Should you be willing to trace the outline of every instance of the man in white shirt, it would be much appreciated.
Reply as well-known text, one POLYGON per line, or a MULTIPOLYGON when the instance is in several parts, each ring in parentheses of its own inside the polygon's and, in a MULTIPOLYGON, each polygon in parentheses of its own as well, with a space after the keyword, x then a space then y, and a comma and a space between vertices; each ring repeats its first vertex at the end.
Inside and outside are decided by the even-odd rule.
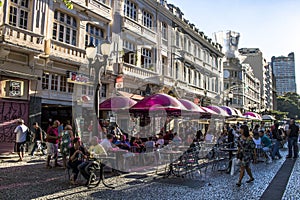
POLYGON ((23 119, 19 119, 17 123, 18 123, 18 125, 14 131, 14 132, 16 135, 16 150, 19 156, 19 160, 17 161, 22 161, 24 156, 24 146, 26 142, 26 135, 29 134, 29 130, 27 126, 25 124, 24 126, 24 121, 23 119))
POLYGON ((112 146, 113 136, 112 134, 107 134, 107 138, 103 140, 102 141, 100 144, 105 150, 107 152, 113 148, 112 146))

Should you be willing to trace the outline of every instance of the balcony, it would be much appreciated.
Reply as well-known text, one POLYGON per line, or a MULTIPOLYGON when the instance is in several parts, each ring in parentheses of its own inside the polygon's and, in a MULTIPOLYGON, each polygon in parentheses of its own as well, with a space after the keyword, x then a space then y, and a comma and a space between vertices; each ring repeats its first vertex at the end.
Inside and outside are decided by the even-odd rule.
POLYGON ((98 0, 88 0, 88 6, 89 10, 108 20, 111 21, 112 19, 112 14, 111 7, 107 5, 102 1, 98 0))
POLYGON ((180 53, 182 58, 187 61, 191 63, 194 63, 194 56, 192 54, 185 50, 182 50, 180 53))
POLYGON ((138 22, 126 17, 123 17, 123 22, 122 27, 123 31, 125 29, 131 31, 132 33, 137 35, 147 40, 151 43, 157 43, 156 34, 155 32, 139 24, 138 22))
POLYGON ((70 45, 57 41, 51 39, 46 41, 45 42, 45 54, 48 55, 63 59, 68 59, 77 62, 81 63, 85 63, 86 61, 86 54, 85 50, 79 48, 74 46, 70 45))
POLYGON ((44 36, 35 33, 27 30, 16 27, 6 24, 5 24, 0 27, 0 42, 8 43, 19 46, 36 51, 43 51, 44 49, 44 42, 43 40, 44 36))
POLYGON ((137 67, 137 66, 126 63, 124 63, 123 66, 123 72, 124 74, 129 76, 138 77, 142 79, 149 78, 156 76, 158 76, 159 75, 155 72, 151 70, 146 69, 139 67, 137 67))

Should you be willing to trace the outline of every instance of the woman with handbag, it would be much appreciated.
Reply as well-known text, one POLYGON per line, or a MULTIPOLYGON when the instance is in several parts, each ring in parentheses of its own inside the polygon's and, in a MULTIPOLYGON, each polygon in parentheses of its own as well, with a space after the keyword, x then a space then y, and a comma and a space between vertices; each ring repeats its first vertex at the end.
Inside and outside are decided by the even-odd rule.
POLYGON ((238 182, 236 184, 239 188, 241 185, 241 183, 244 176, 245 170, 249 176, 251 178, 245 182, 248 183, 255 181, 254 180, 250 166, 251 160, 256 157, 255 146, 255 144, 250 136, 248 126, 246 125, 242 125, 240 128, 241 135, 241 139, 238 146, 239 147, 238 154, 240 161, 240 173, 238 182))

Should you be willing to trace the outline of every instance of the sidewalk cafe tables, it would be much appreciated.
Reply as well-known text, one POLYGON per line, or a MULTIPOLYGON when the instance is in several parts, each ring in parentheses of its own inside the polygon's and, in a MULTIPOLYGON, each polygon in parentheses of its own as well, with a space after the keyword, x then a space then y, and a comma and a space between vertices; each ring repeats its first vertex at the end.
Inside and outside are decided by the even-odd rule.
POLYGON ((115 160, 116 158, 115 165, 116 165, 115 168, 119 170, 121 169, 121 164, 120 164, 123 160, 123 154, 129 153, 127 152, 129 151, 118 148, 114 148, 108 152, 111 153, 115 154, 115 160))
POLYGON ((234 152, 237 152, 238 150, 238 148, 224 148, 226 147, 218 149, 221 150, 219 151, 229 152, 229 161, 227 169, 219 170, 221 171, 225 171, 229 170, 228 171, 232 176, 233 174, 234 167, 233 169, 232 166, 233 165, 234 165, 233 161, 235 157, 233 156, 234 152))
POLYGON ((174 175, 176 176, 173 166, 173 163, 176 157, 176 156, 180 156, 184 153, 182 151, 168 150, 166 150, 160 149, 159 153, 162 154, 168 155, 170 156, 169 158, 169 162, 170 162, 168 166, 169 166, 168 168, 168 172, 165 173, 164 177, 169 177, 170 175, 174 175))

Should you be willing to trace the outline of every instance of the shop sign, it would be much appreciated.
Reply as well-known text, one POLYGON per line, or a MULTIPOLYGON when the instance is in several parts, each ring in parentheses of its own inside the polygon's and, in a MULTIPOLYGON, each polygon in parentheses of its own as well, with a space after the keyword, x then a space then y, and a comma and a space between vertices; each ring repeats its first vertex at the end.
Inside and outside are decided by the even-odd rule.
POLYGON ((120 76, 116 78, 115 88, 118 89, 123 88, 123 78, 124 77, 120 76))
POLYGON ((67 73, 68 77, 67 81, 75 84, 86 84, 90 85, 91 83, 90 84, 90 79, 87 75, 76 72, 70 72, 68 71, 67 73))
POLYGON ((21 96, 22 90, 22 83, 19 81, 9 81, 9 87, 8 96, 12 97, 21 96))

